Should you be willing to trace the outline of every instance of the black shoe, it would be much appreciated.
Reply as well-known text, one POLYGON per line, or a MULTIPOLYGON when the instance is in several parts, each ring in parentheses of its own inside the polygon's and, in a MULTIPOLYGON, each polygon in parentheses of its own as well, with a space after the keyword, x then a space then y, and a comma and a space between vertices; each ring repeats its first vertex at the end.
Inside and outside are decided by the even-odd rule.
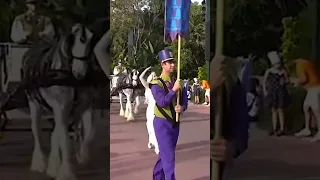
POLYGON ((276 135, 278 136, 282 136, 286 134, 285 133, 284 130, 280 130, 282 131, 278 131, 276 135))
POLYGON ((276 132, 277 131, 273 130, 269 132, 269 136, 272 136, 276 134, 276 132))

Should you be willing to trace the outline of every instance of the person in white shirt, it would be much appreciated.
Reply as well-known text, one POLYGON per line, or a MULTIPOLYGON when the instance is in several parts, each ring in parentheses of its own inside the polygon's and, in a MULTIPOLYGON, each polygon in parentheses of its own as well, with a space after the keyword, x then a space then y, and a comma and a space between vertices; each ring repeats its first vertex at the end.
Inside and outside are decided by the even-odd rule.
POLYGON ((125 66, 123 66, 121 59, 118 63, 117 67, 116 65, 113 71, 113 74, 116 76, 120 74, 120 73, 127 74, 127 70, 125 66))
POLYGON ((39 2, 36 0, 27 0, 25 1, 26 5, 26 9, 25 13, 18 15, 14 20, 11 29, 11 38, 13 42, 20 44, 33 44, 35 43, 44 36, 53 37, 54 37, 55 33, 55 31, 52 23, 50 18, 42 15, 39 15, 38 12, 39 2))
POLYGON ((148 104, 146 114, 147 121, 146 123, 147 129, 149 136, 148 148, 150 149, 154 148, 155 153, 158 154, 159 154, 159 149, 156 137, 154 130, 153 122, 154 120, 154 113, 155 105, 156 103, 151 91, 150 86, 149 88, 149 83, 156 78, 156 74, 155 72, 151 72, 146 81, 144 78, 145 74, 152 68, 150 66, 143 71, 139 77, 139 78, 141 82, 145 88, 145 96, 147 104, 148 104))

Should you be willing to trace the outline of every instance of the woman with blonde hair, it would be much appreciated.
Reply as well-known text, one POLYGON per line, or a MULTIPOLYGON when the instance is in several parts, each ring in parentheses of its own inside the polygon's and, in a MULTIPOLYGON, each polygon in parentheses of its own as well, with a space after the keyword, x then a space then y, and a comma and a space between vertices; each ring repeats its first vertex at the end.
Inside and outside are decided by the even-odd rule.
POLYGON ((153 123, 154 119, 154 111, 155 105, 156 103, 151 91, 150 86, 149 88, 149 83, 156 78, 156 74, 155 72, 151 72, 146 81, 144 78, 145 74, 152 68, 150 66, 143 71, 139 77, 140 80, 142 84, 145 88, 145 95, 146 101, 148 105, 147 107, 146 114, 147 121, 146 123, 147 129, 149 136, 148 148, 150 149, 154 148, 155 153, 158 154, 159 154, 159 149, 156 137, 155 135, 153 123))

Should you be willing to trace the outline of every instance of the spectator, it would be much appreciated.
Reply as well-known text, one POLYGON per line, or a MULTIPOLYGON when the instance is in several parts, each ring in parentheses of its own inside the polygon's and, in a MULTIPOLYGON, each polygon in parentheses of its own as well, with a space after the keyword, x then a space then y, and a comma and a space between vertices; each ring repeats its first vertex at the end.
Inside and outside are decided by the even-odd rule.
POLYGON ((287 74, 285 70, 278 54, 274 51, 268 53, 268 57, 271 63, 272 67, 266 70, 264 77, 263 89, 268 105, 271 109, 272 113, 272 129, 269 135, 275 135, 280 136, 285 135, 285 130, 284 132, 285 124, 284 113, 284 109, 288 107, 290 102, 289 103, 290 97, 286 86, 289 81, 287 77, 287 74), (279 121, 280 127, 278 131, 277 127, 278 119, 279 121))
POLYGON ((194 78, 194 82, 192 86, 192 90, 194 95, 194 104, 199 104, 200 102, 200 85, 197 78, 194 78))

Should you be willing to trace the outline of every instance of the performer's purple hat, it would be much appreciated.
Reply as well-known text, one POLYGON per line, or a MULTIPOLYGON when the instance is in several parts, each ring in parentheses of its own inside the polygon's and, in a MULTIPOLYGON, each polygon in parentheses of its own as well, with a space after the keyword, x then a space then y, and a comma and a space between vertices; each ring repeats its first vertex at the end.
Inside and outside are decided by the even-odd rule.
POLYGON ((158 53, 159 57, 161 63, 171 60, 174 60, 173 55, 173 51, 170 49, 165 49, 163 50, 158 53))

